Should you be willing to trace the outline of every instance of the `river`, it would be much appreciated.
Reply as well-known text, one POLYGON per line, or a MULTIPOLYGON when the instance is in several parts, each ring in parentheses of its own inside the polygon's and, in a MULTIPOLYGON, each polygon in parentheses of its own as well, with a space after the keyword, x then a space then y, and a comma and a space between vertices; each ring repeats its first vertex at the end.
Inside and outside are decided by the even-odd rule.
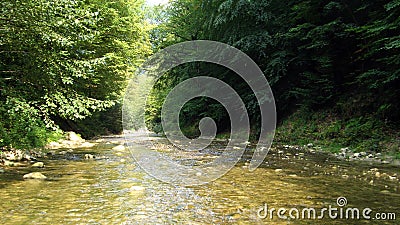
MULTIPOLYGON (((69 152, 55 155, 43 160, 45 168, 16 167, 7 169, 5 173, 0 174, 0 224, 231 224, 395 224, 400 224, 400 219, 392 220, 387 219, 395 213, 396 217, 400 217, 400 201, 399 170, 398 166, 341 161, 323 153, 300 152, 294 148, 283 148, 270 152, 262 166, 251 173, 247 167, 251 154, 245 154, 243 158, 232 170, 216 181, 202 186, 182 187, 160 182, 144 172, 135 162, 128 150, 111 150, 117 145, 123 143, 123 137, 119 136, 105 137, 97 146, 87 149, 75 149, 69 152), (340 209, 344 212, 349 208, 358 208, 361 214, 365 208, 371 208, 370 218, 346 219, 344 213, 340 216, 340 209), (337 208, 337 218, 331 218, 326 210, 323 219, 308 217, 307 211, 302 218, 302 210, 314 208, 319 217, 323 208, 337 208), (33 171, 40 171, 49 178, 45 180, 23 180, 22 175, 33 171), (95 154, 96 159, 88 160, 84 159, 85 154, 95 154), (281 207, 281 213, 288 218, 278 218, 277 212, 281 207), (347 200, 343 206, 338 205, 337 199, 347 200), (386 220, 378 220, 378 212, 379 218, 386 217, 386 220), (300 212, 296 219, 296 210, 300 212)), ((213 148, 218 149, 217 143, 210 151, 204 151, 204 158, 214 154, 213 148)), ((137 145, 148 149, 148 144, 138 141, 137 145)), ((156 141, 164 142, 164 138, 155 138, 156 141)))

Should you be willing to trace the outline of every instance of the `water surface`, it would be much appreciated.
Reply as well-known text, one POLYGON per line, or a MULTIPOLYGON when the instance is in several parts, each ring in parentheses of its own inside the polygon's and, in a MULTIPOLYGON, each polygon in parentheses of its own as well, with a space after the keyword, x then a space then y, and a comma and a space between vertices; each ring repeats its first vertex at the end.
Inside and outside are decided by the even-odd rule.
MULTIPOLYGON (((346 197, 347 205, 343 207, 371 208, 374 212, 394 212, 400 217, 399 167, 387 165, 371 165, 367 163, 343 162, 322 153, 302 153, 295 149, 282 149, 270 152, 262 167, 250 172, 247 167, 251 155, 250 151, 231 171, 221 178, 204 186, 180 187, 160 182, 147 174, 133 161, 128 150, 112 150, 118 141, 123 141, 122 137, 108 137, 100 144, 90 149, 76 149, 63 155, 58 154, 43 160, 46 166, 44 169, 24 167, 16 168, 5 168, 6 172, 0 175, 0 224, 230 224, 386 224, 399 224, 399 219, 392 221, 331 219, 326 215, 324 220, 300 219, 279 219, 275 214, 272 218, 261 218, 256 214, 266 203, 269 208, 303 209, 311 207, 318 209, 330 206, 337 207, 337 197, 346 197), (23 180, 21 176, 32 171, 40 171, 49 178, 46 180, 23 180), (94 160, 85 160, 84 155, 89 153, 98 157, 94 160)), ((196 155, 195 160, 200 163, 218 155, 219 144, 196 155)), ((178 155, 174 158, 183 162, 187 160, 185 154, 178 155)), ((137 142, 144 148, 149 148, 148 143, 142 143, 138 138, 137 142)))

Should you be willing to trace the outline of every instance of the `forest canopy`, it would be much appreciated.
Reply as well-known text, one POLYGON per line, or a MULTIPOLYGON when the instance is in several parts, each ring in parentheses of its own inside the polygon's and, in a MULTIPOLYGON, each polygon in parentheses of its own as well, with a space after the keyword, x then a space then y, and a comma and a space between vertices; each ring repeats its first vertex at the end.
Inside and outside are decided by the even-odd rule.
MULTIPOLYGON (((327 139, 337 140, 340 145, 352 145, 360 147, 377 148, 388 131, 393 138, 393 129, 398 125, 400 118, 400 47, 400 0, 377 1, 287 0, 251 0, 174 0, 160 10, 166 18, 152 32, 157 48, 163 48, 179 42, 204 39, 217 41, 229 44, 245 52, 260 66, 274 92, 281 129, 278 129, 277 138, 286 141, 310 142, 327 139), (362 144, 365 139, 369 142, 362 144)), ((199 75, 216 77, 231 85, 244 100, 252 122, 254 137, 259 133, 260 116, 254 94, 240 77, 217 66, 198 63, 177 67, 159 80, 149 104, 147 123, 157 131, 161 131, 159 113, 163 100, 170 89, 184 80, 199 75)), ((229 131, 229 118, 219 103, 206 98, 197 98, 186 104, 181 114, 181 121, 188 134, 198 135, 197 125, 201 117, 210 116, 217 122, 220 132, 229 131)))
MULTIPOLYGON (((102 117, 97 113, 116 106, 120 103, 121 95, 132 72, 143 61, 144 57, 151 53, 151 49, 141 1, 119 0, 114 1, 98 0, 57 0, 53 1, 45 0, 1 0, 0 38, 0 146, 25 147, 32 147, 41 146, 49 137, 49 130, 56 130, 60 127, 85 131, 84 126, 91 123, 84 118, 96 116, 102 117)), ((109 119, 118 120, 119 116, 119 115, 109 119)), ((91 129, 98 129, 92 125, 91 129)))

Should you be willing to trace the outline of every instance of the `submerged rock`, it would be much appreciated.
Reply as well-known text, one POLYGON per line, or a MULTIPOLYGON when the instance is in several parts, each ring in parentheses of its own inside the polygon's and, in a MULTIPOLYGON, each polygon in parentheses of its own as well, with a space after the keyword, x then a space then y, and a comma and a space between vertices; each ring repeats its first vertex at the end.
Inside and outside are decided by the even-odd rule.
POLYGON ((93 144, 95 143, 85 142, 81 144, 80 147, 83 148, 90 148, 95 146, 95 144, 93 144))
POLYGON ((42 167, 44 167, 44 163, 42 162, 37 162, 33 164, 32 167, 44 168, 42 167))
POLYGON ((130 191, 141 191, 145 190, 145 187, 141 186, 132 186, 130 189, 130 191))
POLYGON ((119 145, 114 147, 111 149, 117 151, 121 151, 125 150, 125 149, 124 145, 119 145))
POLYGON ((39 172, 34 172, 26 174, 22 177, 25 179, 46 179, 47 177, 41 173, 39 172))

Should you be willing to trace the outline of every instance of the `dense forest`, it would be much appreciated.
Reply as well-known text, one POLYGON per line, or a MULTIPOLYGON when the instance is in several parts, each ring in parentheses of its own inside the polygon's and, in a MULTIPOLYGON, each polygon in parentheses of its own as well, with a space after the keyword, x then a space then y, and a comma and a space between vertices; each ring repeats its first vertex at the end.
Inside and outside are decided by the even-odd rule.
MULTIPOLYGON (((151 37, 156 46, 161 49, 174 43, 202 39, 218 41, 234 46, 249 55, 260 67, 271 85, 277 106, 277 112, 279 123, 274 141, 299 144, 316 143, 335 151, 346 145, 357 151, 380 151, 384 149, 394 152, 399 151, 400 91, 400 38, 400 0, 388 1, 319 1, 231 0, 203 1, 199 0, 174 0, 158 14, 160 25, 152 30, 151 37)), ((258 106, 254 94, 240 77, 228 70, 208 63, 193 63, 175 68, 159 80, 149 104, 152 110, 148 110, 147 121, 155 130, 160 129, 159 110, 168 91, 183 80, 199 75, 216 77, 231 85, 244 100, 252 122, 252 136, 256 138, 260 128, 260 118, 258 106)), ((186 104, 181 113, 181 124, 187 135, 198 135, 197 123, 204 115, 213 118, 217 123, 221 133, 229 131, 229 118, 222 106, 209 98, 198 98, 186 104)))
POLYGON ((121 96, 133 71, 151 52, 151 47, 147 33, 148 26, 144 23, 143 2, 139 1, 121 0, 112 1, 100 0, 79 1, 71 0, 57 0, 53 1, 43 0, 7 0, 1 1, 0 38, 0 147, 30 148, 42 146, 50 140, 59 138, 63 130, 74 130, 87 137, 108 132, 121 132, 120 114, 121 96))
MULTIPOLYGON (((279 142, 301 144, 314 143, 336 150, 346 145, 357 151, 366 150, 399 152, 400 92, 400 0, 349 1, 311 0, 284 1, 272 0, 174 0, 165 6, 146 7, 142 1, 128 0, 107 1, 103 0, 57 0, 53 1, 43 0, 5 0, 1 4, 0 39, 0 147, 26 148, 43 146, 46 142, 59 136, 62 130, 74 130, 86 137, 121 131, 120 114, 121 100, 127 84, 143 61, 154 52, 177 43, 194 40, 214 40, 234 46, 247 54, 259 65, 272 88, 277 106, 278 126, 275 140, 279 142)), ((148 127, 156 132, 162 132, 160 113, 163 101, 171 89, 179 83, 194 76, 211 76, 224 81, 233 87, 245 102, 252 126, 252 135, 255 140, 260 131, 260 114, 256 98, 245 82, 237 75, 221 66, 195 62, 174 68, 159 79, 147 101, 146 120, 148 127)), ((181 112, 181 126, 188 136, 198 136, 198 121, 207 115, 215 120, 221 136, 229 132, 229 117, 223 107, 215 101, 205 97, 195 99, 187 103, 181 112)))

